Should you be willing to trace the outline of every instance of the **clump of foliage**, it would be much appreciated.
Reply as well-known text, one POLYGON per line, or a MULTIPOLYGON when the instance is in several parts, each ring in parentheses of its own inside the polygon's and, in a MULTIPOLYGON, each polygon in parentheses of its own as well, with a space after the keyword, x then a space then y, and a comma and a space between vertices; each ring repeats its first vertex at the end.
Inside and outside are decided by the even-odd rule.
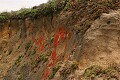
POLYGON ((60 71, 60 75, 64 77, 65 77, 75 71, 78 67, 78 63, 75 61, 73 61, 71 62, 70 63, 68 66, 62 67, 64 68, 60 71))
POLYGON ((30 40, 27 44, 26 42, 25 48, 26 52, 27 52, 31 45, 31 41, 30 40))
POLYGON ((60 68, 61 66, 58 64, 52 68, 52 73, 49 75, 49 79, 53 79, 56 73, 60 68))
POLYGON ((49 57, 47 56, 48 57, 44 57, 43 62, 43 63, 47 62, 47 61, 49 57))
POLYGON ((23 43, 20 43, 17 48, 17 49, 21 49, 20 48, 22 44, 23 43))
POLYGON ((11 13, 7 12, 4 12, 0 13, 0 20, 6 20, 10 18, 11 17, 11 13))
POLYGON ((73 71, 77 69, 78 67, 78 62, 74 61, 73 62, 71 66, 71 67, 73 71))
POLYGON ((35 55, 37 51, 36 46, 34 49, 27 52, 27 56, 31 56, 35 55))
POLYGON ((111 73, 116 71, 113 67, 110 67, 106 68, 104 71, 103 69, 103 74, 106 74, 111 73))
POLYGON ((34 48, 31 54, 32 55, 34 55, 36 52, 36 48, 34 48))
POLYGON ((51 50, 50 52, 49 50, 47 54, 40 54, 36 57, 38 58, 32 62, 33 68, 37 67, 40 62, 44 62, 43 63, 47 62, 48 59, 51 54, 51 50))
POLYGON ((101 73, 102 69, 100 66, 94 65, 90 67, 85 70, 84 74, 83 74, 85 78, 88 78, 92 76, 95 76, 101 73))
POLYGON ((109 79, 115 77, 113 78, 119 79, 118 75, 120 74, 119 69, 120 71, 120 66, 118 64, 114 66, 108 66, 107 68, 103 68, 97 65, 94 65, 86 69, 83 75, 84 78, 86 79, 90 79, 94 78, 98 76, 102 76, 100 77, 104 76, 107 76, 107 80, 109 77, 109 79))
POLYGON ((22 61, 23 55, 21 55, 16 59, 15 64, 15 65, 19 66, 19 63, 22 61))
POLYGON ((71 73, 71 68, 68 68, 67 67, 63 68, 60 72, 60 75, 64 77, 65 77, 69 74, 71 73))

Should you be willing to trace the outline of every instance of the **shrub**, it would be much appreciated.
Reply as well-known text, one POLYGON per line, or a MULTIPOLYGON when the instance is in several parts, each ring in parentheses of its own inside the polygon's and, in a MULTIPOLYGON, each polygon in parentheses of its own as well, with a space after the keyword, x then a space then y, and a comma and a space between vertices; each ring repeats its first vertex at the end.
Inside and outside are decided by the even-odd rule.
POLYGON ((104 70, 103 69, 103 74, 113 73, 117 71, 112 67, 109 67, 107 68, 104 70))
POLYGON ((30 40, 27 44, 26 42, 25 48, 26 52, 27 52, 31 45, 31 41, 30 40))
POLYGON ((7 12, 4 12, 0 13, 0 20, 6 20, 10 18, 11 17, 11 13, 7 12))
POLYGON ((78 63, 74 61, 71 66, 72 69, 75 70, 78 68, 78 63))
POLYGON ((49 57, 44 57, 43 59, 43 63, 47 62, 48 58, 49 57))
POLYGON ((36 48, 34 48, 31 54, 34 55, 36 52, 36 48))
POLYGON ((62 66, 59 65, 57 65, 53 67, 52 72, 49 76, 49 79, 53 79, 56 73, 60 68, 62 66))
POLYGON ((21 61, 23 57, 23 55, 21 55, 16 59, 15 64, 16 65, 18 66, 21 61))
POLYGON ((86 79, 87 78, 93 76, 99 75, 102 71, 102 68, 100 66, 94 65, 86 69, 83 75, 86 79))

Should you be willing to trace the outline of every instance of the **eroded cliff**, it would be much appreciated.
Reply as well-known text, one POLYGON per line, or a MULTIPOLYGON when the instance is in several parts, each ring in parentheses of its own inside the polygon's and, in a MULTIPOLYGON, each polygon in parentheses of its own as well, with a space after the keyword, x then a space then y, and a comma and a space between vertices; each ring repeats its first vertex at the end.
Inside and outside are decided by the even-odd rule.
POLYGON ((51 79, 56 80, 97 80, 101 79, 102 80, 106 79, 107 80, 111 79, 120 80, 120 65, 119 67, 120 59, 120 9, 119 11, 120 5, 119 1, 114 3, 110 2, 97 2, 91 1, 79 2, 69 1, 65 3, 63 9, 57 13, 53 13, 50 15, 46 15, 35 18, 14 18, 8 19, 0 23, 0 79, 3 80, 47 80, 51 79))

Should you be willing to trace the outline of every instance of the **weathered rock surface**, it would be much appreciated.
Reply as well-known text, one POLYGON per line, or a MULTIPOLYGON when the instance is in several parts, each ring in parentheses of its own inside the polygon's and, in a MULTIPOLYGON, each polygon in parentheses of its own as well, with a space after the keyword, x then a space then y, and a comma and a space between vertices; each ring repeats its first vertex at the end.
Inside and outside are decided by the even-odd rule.
POLYGON ((84 38, 81 52, 82 56, 80 59, 80 61, 81 63, 86 65, 88 66, 94 64, 102 65, 105 66, 111 63, 117 62, 115 63, 120 63, 120 10, 116 10, 118 11, 112 11, 108 14, 104 13, 100 18, 100 19, 95 20, 95 21, 85 34, 84 36, 85 36, 84 38))

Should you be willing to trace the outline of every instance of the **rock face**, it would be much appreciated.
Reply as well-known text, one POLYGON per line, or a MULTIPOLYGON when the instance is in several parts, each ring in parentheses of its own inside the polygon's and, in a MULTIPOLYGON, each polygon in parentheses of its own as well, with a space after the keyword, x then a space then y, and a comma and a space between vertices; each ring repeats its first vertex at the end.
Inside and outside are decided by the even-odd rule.
POLYGON ((112 63, 117 62, 115 63, 120 63, 120 57, 119 59, 120 55, 120 10, 116 11, 112 11, 108 14, 104 13, 100 18, 101 19, 97 19, 88 30, 85 34, 85 36, 83 42, 82 51, 81 49, 82 57, 80 58, 80 62, 86 64, 84 65, 88 65, 97 64, 102 65, 104 66, 109 64, 112 63))

